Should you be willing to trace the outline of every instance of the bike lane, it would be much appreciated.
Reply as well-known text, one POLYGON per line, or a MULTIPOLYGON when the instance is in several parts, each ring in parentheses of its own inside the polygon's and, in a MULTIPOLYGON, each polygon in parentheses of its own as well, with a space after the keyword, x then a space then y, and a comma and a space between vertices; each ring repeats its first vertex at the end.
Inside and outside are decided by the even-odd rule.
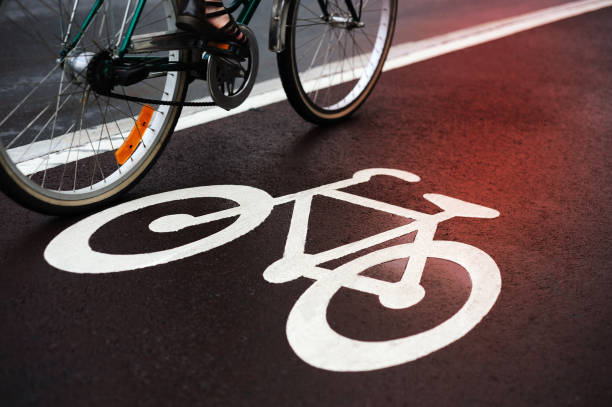
MULTIPOLYGON (((285 333, 289 312, 313 281, 303 278, 282 284, 269 284, 261 274, 282 255, 292 211, 291 204, 279 205, 256 230, 221 247, 188 258, 139 270, 108 274, 76 274, 59 271, 46 263, 42 255, 50 240, 80 219, 51 219, 24 211, 2 197, 2 333, 0 359, 2 398, 8 405, 38 404, 291 405, 604 405, 612 398, 609 362, 611 263, 607 236, 610 230, 612 123, 611 101, 612 41, 608 28, 612 10, 607 9, 386 73, 371 98, 349 123, 322 129, 300 121, 286 102, 266 107, 239 116, 177 133, 154 169, 123 201, 193 186, 232 184, 256 187, 277 197, 345 179, 366 168, 393 168, 416 173, 422 181, 410 184, 382 176, 347 191, 430 214, 439 212, 422 194, 439 193, 496 209, 501 215, 493 219, 454 218, 439 225, 434 239, 466 243, 492 256, 501 273, 501 291, 491 311, 465 336, 423 358, 380 370, 346 373, 318 369, 298 358, 285 333)), ((466 302, 472 286, 465 270, 442 259, 429 259, 422 279, 427 296, 411 310, 388 310, 374 296, 343 288, 330 301, 326 316, 330 325, 343 335, 367 341, 382 341, 416 334, 448 320, 466 302)), ((173 213, 201 214, 229 207, 227 202, 200 199, 158 205, 108 223, 89 241, 92 247, 121 255, 160 250, 192 242, 227 225, 229 221, 193 227, 167 237, 146 230, 151 220, 173 213)), ((305 251, 315 253, 408 223, 399 217, 317 196, 313 201, 305 251)), ((371 277, 396 282, 406 264, 396 260, 365 273, 371 277)), ((390 242, 394 244, 413 241, 413 233, 390 242)), ((330 269, 345 263, 346 259, 327 265, 330 269)))

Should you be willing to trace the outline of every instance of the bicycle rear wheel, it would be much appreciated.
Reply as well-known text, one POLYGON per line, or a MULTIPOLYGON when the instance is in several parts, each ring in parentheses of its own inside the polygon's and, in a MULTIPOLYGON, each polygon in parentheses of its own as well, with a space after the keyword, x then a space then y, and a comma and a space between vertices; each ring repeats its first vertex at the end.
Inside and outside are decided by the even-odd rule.
POLYGON ((328 124, 344 119, 356 111, 371 93, 380 75, 392 41, 397 12, 397 0, 332 0, 323 2, 316 0, 297 0, 291 4, 288 13, 288 22, 286 30, 286 49, 276 56, 281 79, 291 105, 305 119, 317 124, 328 124), (352 5, 359 18, 355 20, 347 3, 352 5), (326 4, 327 10, 321 8, 320 4, 326 4))
MULTIPOLYGON (((28 2, 21 0, 3 0, 0 12, 0 38, 12 38, 3 42, 3 61, 0 80, 0 188, 9 196, 25 207, 47 214, 65 214, 86 211, 105 204, 135 184, 151 166, 166 144, 180 114, 181 107, 162 105, 146 105, 105 96, 93 90, 89 66, 106 51, 118 48, 138 2, 106 0, 95 14, 80 40, 63 61, 58 59, 64 44, 73 38, 89 15, 94 1, 62 0, 51 2, 44 0, 28 2)), ((158 72, 131 86, 114 86, 113 93, 166 101, 184 101, 187 82, 185 72, 158 72)), ((175 30, 175 9, 171 0, 148 0, 134 31, 135 35, 175 30)), ((179 50, 145 54, 175 61, 187 61, 187 52, 179 50)))

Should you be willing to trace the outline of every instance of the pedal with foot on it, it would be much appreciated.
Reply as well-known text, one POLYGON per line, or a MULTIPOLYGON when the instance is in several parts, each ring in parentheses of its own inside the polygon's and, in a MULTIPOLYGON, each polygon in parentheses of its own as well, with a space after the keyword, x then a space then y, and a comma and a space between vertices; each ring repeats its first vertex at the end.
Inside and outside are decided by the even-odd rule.
POLYGON ((212 41, 206 41, 203 48, 208 54, 207 75, 208 87, 212 98, 216 104, 226 110, 234 109, 244 102, 250 93, 257 78, 259 58, 257 41, 254 32, 246 26, 240 25, 241 32, 248 37, 248 45, 242 47, 233 43, 220 43, 212 41))

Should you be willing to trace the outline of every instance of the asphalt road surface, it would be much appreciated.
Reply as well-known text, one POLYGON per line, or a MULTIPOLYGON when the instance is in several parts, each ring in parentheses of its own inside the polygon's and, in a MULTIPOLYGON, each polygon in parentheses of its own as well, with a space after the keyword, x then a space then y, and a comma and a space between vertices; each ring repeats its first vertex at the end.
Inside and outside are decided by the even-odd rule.
MULTIPOLYGON (((177 232, 153 233, 147 226, 161 216, 186 213, 196 216, 232 207, 232 201, 211 198, 175 199, 107 220, 87 242, 94 250, 114 255, 79 274, 60 270, 55 257, 43 254, 58 235, 80 238, 68 228, 86 222, 85 218, 52 218, 32 213, 0 196, 0 405, 328 405, 605 406, 612 401, 612 297, 612 253, 610 249, 612 176, 612 8, 607 8, 385 73, 369 100, 349 122, 323 129, 302 121, 285 101, 177 133, 154 168, 121 202, 187 188, 217 185, 246 185, 279 197, 344 180, 367 168, 399 169, 420 176, 418 183, 383 175, 341 191, 395 205, 376 209, 320 194, 313 198, 308 220, 291 218, 300 207, 288 201, 275 206, 266 220, 246 234, 210 250, 147 267, 109 273, 97 273, 122 256, 166 250, 208 237, 229 225, 234 219, 187 227, 177 232), (270 266, 283 257, 289 230, 306 221, 305 253, 312 255, 411 224, 397 207, 432 215, 441 212, 430 192, 495 209, 472 208, 468 216, 448 219, 430 228, 428 241, 425 228, 400 234, 365 250, 309 268, 289 259, 283 271, 300 271, 283 282, 270 266), (426 295, 412 307, 389 307, 363 287, 401 280, 405 266, 423 260, 421 284, 426 295), (346 263, 363 267, 358 276, 330 279, 325 273, 347 274, 346 263), (368 263, 363 259, 379 260, 401 243, 407 254, 368 263), (421 340, 405 348, 404 337, 421 340)), ((78 244, 59 247, 71 258, 80 259, 78 244)))

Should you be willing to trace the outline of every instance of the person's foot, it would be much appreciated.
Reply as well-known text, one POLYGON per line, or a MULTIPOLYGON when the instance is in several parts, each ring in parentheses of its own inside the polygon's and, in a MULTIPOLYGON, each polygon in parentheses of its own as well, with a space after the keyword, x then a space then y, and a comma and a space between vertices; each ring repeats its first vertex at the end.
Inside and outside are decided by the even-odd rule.
POLYGON ((176 18, 176 26, 181 29, 192 32, 198 35, 202 38, 221 43, 234 42, 243 46, 247 44, 248 40, 242 32, 232 17, 224 6, 222 2, 218 1, 190 0, 184 0, 181 9, 176 18))
MULTIPOLYGON (((211 17, 206 17, 207 21, 216 28, 220 30, 230 22, 230 14, 225 14, 211 17)), ((224 7, 212 6, 207 5, 205 8, 206 15, 216 12, 221 11, 225 9, 224 7)), ((236 37, 237 41, 241 41, 244 35, 241 31, 236 37)))

